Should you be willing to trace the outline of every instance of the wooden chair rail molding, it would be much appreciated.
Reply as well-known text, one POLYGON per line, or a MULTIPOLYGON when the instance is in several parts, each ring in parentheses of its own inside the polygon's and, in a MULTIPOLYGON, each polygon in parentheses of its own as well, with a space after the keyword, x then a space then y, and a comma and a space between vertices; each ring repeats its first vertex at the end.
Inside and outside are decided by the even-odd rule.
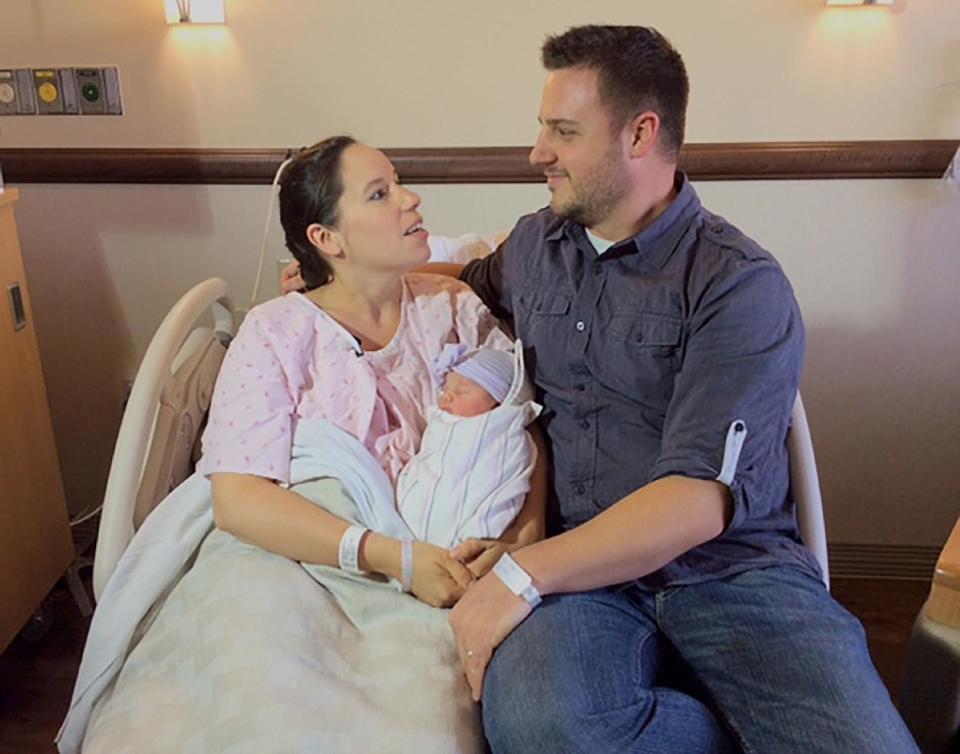
MULTIPOLYGON (((894 141, 706 143, 685 145, 679 165, 694 181, 755 180, 940 178, 960 144, 957 140, 906 140, 894 141)), ((246 184, 269 184, 288 149, 0 148, 0 161, 7 183, 246 184)), ((405 183, 420 184, 535 183, 543 180, 542 174, 527 163, 528 147, 454 147, 446 148, 403 148, 385 149, 405 183)))

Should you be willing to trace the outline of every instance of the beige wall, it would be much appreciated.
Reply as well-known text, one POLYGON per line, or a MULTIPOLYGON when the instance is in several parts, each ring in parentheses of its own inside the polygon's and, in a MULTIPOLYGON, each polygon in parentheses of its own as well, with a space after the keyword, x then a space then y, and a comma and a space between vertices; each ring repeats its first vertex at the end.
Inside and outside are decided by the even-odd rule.
MULTIPOLYGON (((221 28, 169 28, 163 22, 161 1, 4 0, 0 67, 105 64, 120 65, 126 113, 122 118, 0 118, 0 166, 3 146, 280 146, 304 144, 342 130, 381 146, 528 144, 533 140, 541 76, 536 49, 544 34, 581 22, 651 23, 663 31, 682 49, 693 81, 687 137, 692 141, 947 138, 960 137, 960 4, 953 0, 900 1, 895 10, 826 10, 820 0, 667 0, 540 3, 492 0, 484 4, 430 0, 410 4, 227 0, 228 26, 221 28)), ((944 539, 960 505, 960 444, 956 439, 960 402, 960 314, 954 290, 960 280, 960 200, 929 181, 701 183, 706 205, 740 225, 778 255, 794 282, 808 324, 809 352, 804 388, 818 449, 831 538, 837 541, 936 544, 944 539)), ((100 496, 124 389, 156 325, 181 291, 208 275, 224 275, 243 301, 249 292, 267 194, 266 187, 146 187, 25 185, 18 212, 68 497, 75 511, 100 496)), ((422 190, 428 223, 435 232, 495 231, 546 200, 541 186, 429 186, 422 190)), ((272 256, 282 253, 275 231, 272 256)))

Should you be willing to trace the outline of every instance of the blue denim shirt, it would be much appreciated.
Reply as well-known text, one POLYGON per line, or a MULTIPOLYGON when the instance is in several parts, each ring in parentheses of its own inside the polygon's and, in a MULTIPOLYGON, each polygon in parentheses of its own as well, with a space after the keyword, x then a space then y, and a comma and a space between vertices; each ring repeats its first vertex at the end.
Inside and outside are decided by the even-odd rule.
POLYGON ((544 209, 521 219, 503 244, 491 256, 469 263, 460 275, 498 316, 508 320, 524 343, 526 362, 545 410, 541 420, 551 452, 551 489, 547 528, 553 533, 574 528, 648 483, 670 475, 723 481, 732 493, 733 515, 723 535, 690 551, 637 582, 648 589, 697 582, 767 565, 791 563, 819 576, 817 561, 799 540, 789 483, 786 435, 802 367, 804 338, 801 316, 790 285, 775 258, 725 220, 705 210, 684 174, 678 174, 676 199, 649 227, 598 255, 580 225, 544 209))

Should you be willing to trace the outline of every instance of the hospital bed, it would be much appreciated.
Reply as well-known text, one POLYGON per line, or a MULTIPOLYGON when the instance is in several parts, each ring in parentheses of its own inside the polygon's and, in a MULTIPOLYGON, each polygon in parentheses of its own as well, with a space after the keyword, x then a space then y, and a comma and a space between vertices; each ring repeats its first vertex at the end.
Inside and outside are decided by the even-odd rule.
MULTIPOLYGON (((179 300, 161 324, 151 342, 136 377, 124 415, 110 469, 100 523, 94 563, 93 588, 98 599, 134 533, 150 512, 171 490, 191 474, 199 453, 199 441, 219 367, 234 332, 234 314, 226 282, 214 277, 195 286, 179 300)), ((825 584, 829 585, 826 539, 821 496, 813 447, 804 407, 798 394, 792 413, 788 444, 792 490, 797 502, 798 524, 803 540, 818 558, 825 584)))
MULTIPOLYGON (((94 593, 97 599, 138 527, 167 493, 191 474, 199 452, 199 442, 219 368, 235 330, 235 317, 226 282, 214 277, 194 287, 181 298, 165 318, 151 342, 139 370, 122 421, 105 494, 94 565, 94 593)), ((960 521, 942 555, 928 602, 918 617, 910 647, 901 710, 925 751, 947 752, 957 744, 960 726, 960 567, 960 521)), ((803 403, 798 393, 793 409, 788 440, 791 486, 797 505, 798 525, 802 538, 820 563, 825 584, 830 585, 822 502, 811 436, 803 403)))
MULTIPOLYGON (((94 566, 94 592, 99 600, 108 590, 108 582, 138 528, 165 496, 192 473, 205 417, 211 402, 215 380, 234 330, 234 318, 226 283, 214 278, 193 288, 175 305, 160 326, 149 347, 137 375, 121 426, 106 489, 94 566)), ((800 524, 803 535, 821 561, 826 579, 827 566, 823 519, 813 451, 802 403, 798 399, 794 406, 793 423, 789 438, 792 483, 800 504, 800 524)), ((79 743, 84 732, 76 726, 86 721, 99 681, 123 653, 123 648, 113 646, 110 631, 101 631, 102 645, 92 654, 82 694, 65 725, 67 743, 79 743)), ((119 619, 119 623, 107 622, 124 642, 128 626, 133 632, 142 614, 131 624, 124 623, 123 608, 116 602, 103 603, 101 615, 119 619)), ((174 544, 169 537, 137 551, 141 562, 158 557, 167 562, 167 545, 174 544)), ((123 590, 130 573, 129 568, 109 588, 123 590)), ((125 721, 139 714, 135 705, 121 708, 125 721)), ((300 595, 306 600, 319 592, 312 587, 300 595)), ((300 631, 286 637, 294 642, 305 640, 300 631)), ((147 610, 155 597, 150 597, 143 608, 147 610)), ((183 615, 172 623, 182 625, 183 615)), ((221 623, 214 630, 227 630, 221 623)), ((179 491, 191 489, 184 484, 179 491)), ((135 597, 136 590, 125 593, 135 597)), ((191 634, 189 619, 186 633, 191 634)))
POLYGON ((136 530, 159 502, 192 473, 199 454, 199 443, 220 365, 235 331, 235 316, 226 281, 218 278, 211 278, 195 286, 178 301, 161 323, 149 346, 136 376, 122 420, 110 468, 101 516, 93 569, 93 595, 98 599, 136 530))

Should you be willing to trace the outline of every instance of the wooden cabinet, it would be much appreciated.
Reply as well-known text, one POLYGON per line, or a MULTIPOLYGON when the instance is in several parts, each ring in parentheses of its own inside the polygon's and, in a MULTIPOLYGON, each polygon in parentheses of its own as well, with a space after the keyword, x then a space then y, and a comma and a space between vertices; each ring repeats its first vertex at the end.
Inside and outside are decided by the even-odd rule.
POLYGON ((51 420, 14 216, 14 205, 19 197, 17 189, 9 189, 0 195, 0 313, 0 652, 9 644, 72 561, 73 550, 63 489, 53 437, 51 420))

